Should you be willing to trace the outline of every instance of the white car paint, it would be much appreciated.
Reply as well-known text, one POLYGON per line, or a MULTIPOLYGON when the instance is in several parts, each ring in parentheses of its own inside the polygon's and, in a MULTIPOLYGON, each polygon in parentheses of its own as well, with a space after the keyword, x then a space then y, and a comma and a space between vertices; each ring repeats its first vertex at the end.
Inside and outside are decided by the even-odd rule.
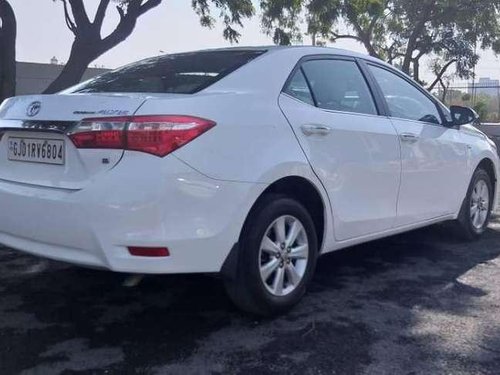
POLYGON ((283 94, 280 98, 280 105, 288 119, 315 172, 320 178, 332 202, 334 218, 334 231, 335 239, 341 241, 387 230, 393 228, 396 217, 397 200, 400 182, 401 166, 398 136, 389 119, 380 116, 322 110, 283 94), (305 135, 300 127, 311 123, 312 118, 314 123, 328 126, 332 130, 326 135, 305 135))
MULTIPOLYGON (((377 61, 368 57, 342 50, 310 47, 270 48, 268 52, 198 93, 190 95, 153 94, 80 94, 36 95, 9 99, 0 106, 0 128, 8 128, 0 141, 0 243, 28 253, 81 265, 135 273, 219 272, 233 245, 238 242, 242 226, 251 208, 268 186, 285 177, 296 176, 306 179, 316 188, 325 206, 322 253, 457 217, 471 177, 478 164, 486 158, 493 162, 497 174, 499 165, 496 150, 481 132, 468 125, 454 129, 386 117, 321 110, 282 93, 283 86, 299 60, 308 55, 341 55, 377 61), (10 128, 20 128, 25 121, 81 121, 95 111, 104 111, 100 117, 115 115, 117 110, 129 115, 182 114, 214 120, 217 126, 163 158, 135 151, 79 149, 63 134, 55 136, 66 140, 67 161, 65 167, 8 161, 7 138, 28 133, 10 128), (169 258, 134 257, 126 251, 129 246, 166 246, 170 251, 169 258), (306 136, 301 129, 303 125, 326 124, 333 130, 327 135, 306 136), (415 144, 403 144, 400 134, 409 130, 421 136, 415 144), (41 112, 34 118, 27 117, 26 108, 35 100, 42 104, 41 112)), ((40 138, 49 136, 34 129, 29 133, 40 138)))
POLYGON ((401 226, 438 217, 456 213, 461 204, 470 181, 470 172, 467 168, 467 148, 468 138, 455 129, 431 124, 401 119, 391 119, 398 134, 408 133, 417 134, 418 141, 401 141, 401 150, 402 170, 398 204, 398 216, 395 226, 401 226))

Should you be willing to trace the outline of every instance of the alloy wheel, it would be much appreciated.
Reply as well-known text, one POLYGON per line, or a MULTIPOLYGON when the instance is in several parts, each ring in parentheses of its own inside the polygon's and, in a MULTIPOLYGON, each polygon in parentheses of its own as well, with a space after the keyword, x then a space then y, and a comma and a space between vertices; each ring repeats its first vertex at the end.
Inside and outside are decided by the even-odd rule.
POLYGON ((309 258, 309 245, 306 231, 302 223, 295 217, 288 215, 284 215, 276 219, 267 229, 261 242, 259 257, 259 262, 261 280, 268 291, 275 296, 284 296, 294 291, 300 283, 305 275, 309 258))
POLYGON ((481 179, 476 182, 471 195, 470 210, 470 216, 471 222, 474 228, 479 230, 483 227, 487 219, 488 215, 490 199, 488 186, 484 180, 481 179))

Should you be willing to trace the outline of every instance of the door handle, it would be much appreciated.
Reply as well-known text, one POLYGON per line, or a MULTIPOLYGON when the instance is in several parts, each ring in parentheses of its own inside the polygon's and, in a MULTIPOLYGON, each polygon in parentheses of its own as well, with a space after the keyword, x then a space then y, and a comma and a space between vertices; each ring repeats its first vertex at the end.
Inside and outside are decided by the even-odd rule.
POLYGON ((419 137, 419 136, 413 133, 401 133, 400 135, 400 139, 404 142, 410 143, 414 143, 418 141, 419 137))
POLYGON ((329 126, 316 124, 305 124, 307 125, 302 125, 301 128, 302 132, 307 136, 314 135, 320 135, 324 136, 330 133, 331 129, 329 126))

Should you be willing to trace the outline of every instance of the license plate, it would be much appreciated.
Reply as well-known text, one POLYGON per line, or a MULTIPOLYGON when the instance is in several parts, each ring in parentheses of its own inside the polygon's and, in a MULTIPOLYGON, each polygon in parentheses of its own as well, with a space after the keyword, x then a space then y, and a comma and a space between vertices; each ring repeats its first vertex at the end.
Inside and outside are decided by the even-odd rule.
POLYGON ((10 137, 8 139, 8 159, 14 161, 32 162, 39 163, 61 165, 65 164, 65 149, 64 140, 40 138, 10 137))

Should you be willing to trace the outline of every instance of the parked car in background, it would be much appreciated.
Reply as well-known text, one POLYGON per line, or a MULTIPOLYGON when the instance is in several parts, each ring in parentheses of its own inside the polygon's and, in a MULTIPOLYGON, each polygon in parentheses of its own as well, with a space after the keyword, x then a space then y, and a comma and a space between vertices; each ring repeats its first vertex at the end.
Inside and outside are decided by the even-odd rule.
POLYGON ((407 76, 380 60, 343 50, 314 47, 252 47, 202 51, 151 58, 102 75, 58 94, 17 97, 7 100, 0 106, 0 243, 31 254, 80 265, 120 272, 147 274, 180 273, 219 273, 224 279, 230 297, 242 309, 265 316, 285 311, 298 302, 305 292, 320 255, 357 244, 441 222, 452 220, 464 238, 475 239, 485 231, 494 202, 499 164, 494 143, 472 125, 477 115, 464 107, 447 108, 407 76))

